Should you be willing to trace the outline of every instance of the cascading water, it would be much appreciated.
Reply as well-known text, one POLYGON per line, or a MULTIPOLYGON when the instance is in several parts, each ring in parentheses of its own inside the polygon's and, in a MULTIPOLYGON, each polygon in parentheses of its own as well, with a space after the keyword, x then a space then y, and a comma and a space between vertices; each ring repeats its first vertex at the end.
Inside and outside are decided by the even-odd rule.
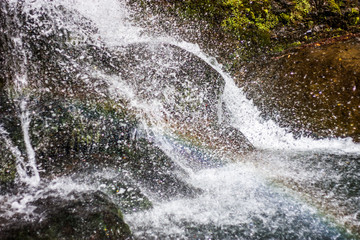
MULTIPOLYGON (((20 179, 24 182, 28 184, 33 186, 37 186, 40 182, 40 178, 36 163, 35 152, 31 144, 30 136, 29 135, 29 131, 30 119, 29 112, 27 109, 27 100, 23 99, 20 104, 21 116, 20 114, 22 131, 23 132, 28 162, 26 163, 22 163, 25 167, 21 172, 26 172, 26 175, 21 176, 20 179)), ((19 163, 18 166, 20 165, 19 163)))
MULTIPOLYGON (((19 115, 23 136, 23 140, 25 144, 26 152, 26 157, 27 161, 17 153, 15 154, 18 163, 17 166, 18 171, 20 180, 25 183, 31 186, 37 186, 40 182, 40 176, 37 167, 36 163, 35 152, 32 146, 30 137, 29 133, 29 129, 31 118, 28 108, 29 97, 27 92, 28 90, 27 67, 28 63, 26 54, 24 50, 23 43, 21 38, 21 34, 18 36, 13 37, 12 41, 14 44, 14 49, 17 54, 19 54, 19 60, 17 72, 14 77, 14 87, 15 95, 17 95, 17 99, 14 100, 18 103, 19 115)), ((15 21, 19 21, 16 18, 15 21)))
MULTIPOLYGON (((34 39, 24 35, 25 41, 14 41, 22 63, 9 86, 13 86, 18 97, 11 101, 18 108, 24 147, 17 147, 19 140, 12 135, 17 131, 7 130, 13 125, 0 123, 0 136, 5 146, 16 159, 17 177, 34 188, 18 188, 16 192, 5 191, 0 199, 6 210, 0 209, 0 227, 7 229, 15 222, 2 219, 14 219, 18 215, 30 222, 43 219, 40 208, 48 208, 41 201, 45 199, 54 205, 53 198, 71 202, 81 193, 85 193, 84 201, 90 205, 86 193, 99 191, 109 196, 112 202, 124 211, 124 218, 136 239, 356 239, 359 232, 359 161, 360 146, 349 139, 316 140, 309 138, 295 139, 293 135, 272 121, 263 121, 258 110, 216 61, 202 52, 198 45, 165 36, 151 36, 145 29, 134 26, 125 3, 113 0, 101 1, 95 0, 89 1, 71 0, 50 2, 38 0, 23 2, 19 10, 31 24, 26 34, 34 34, 34 39), (31 121, 28 105, 31 97, 40 105, 32 113, 37 119, 31 121), (35 155, 47 170, 41 183, 35 155), (41 51, 52 51, 46 40, 54 44, 55 61, 47 54, 41 55, 41 51), (47 99, 49 91, 51 96, 49 103, 41 103, 42 98, 47 99), (50 60, 37 59, 37 54, 50 60), (32 58, 34 67, 26 60, 32 58), (26 163, 21 150, 26 152, 26 163)), ((100 225, 105 238, 111 236, 106 226, 100 225)), ((8 1, 9 9, 17 5, 15 1, 8 1)), ((77 205, 71 209, 77 212, 77 205)))

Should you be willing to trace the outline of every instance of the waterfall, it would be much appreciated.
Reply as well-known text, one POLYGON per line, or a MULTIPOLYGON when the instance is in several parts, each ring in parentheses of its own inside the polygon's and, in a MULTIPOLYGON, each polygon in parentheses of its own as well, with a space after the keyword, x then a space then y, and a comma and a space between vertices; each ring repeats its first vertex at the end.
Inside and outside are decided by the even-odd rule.
MULTIPOLYGON (((107 4, 100 4, 98 0, 93 0, 92 4, 84 4, 78 1, 70 1, 68 7, 74 8, 88 18, 94 22, 99 30, 99 35, 104 42, 109 46, 124 46, 134 43, 147 43, 151 45, 164 44, 170 44, 176 46, 197 56, 209 65, 222 76, 225 81, 225 87, 221 98, 230 114, 231 125, 240 130, 250 141, 256 148, 261 149, 309 151, 314 150, 337 152, 356 153, 360 151, 360 145, 353 142, 351 138, 343 139, 330 139, 316 140, 309 137, 300 137, 295 138, 293 134, 286 129, 280 127, 272 120, 265 120, 261 118, 260 112, 252 102, 252 100, 247 99, 243 90, 236 85, 233 80, 223 69, 222 65, 217 62, 213 57, 209 57, 201 50, 197 44, 177 40, 171 37, 163 36, 154 37, 148 34, 144 33, 144 29, 133 26, 129 20, 129 15, 122 4, 115 1, 107 1, 107 4)), ((148 109, 157 109, 153 116, 158 116, 160 112, 165 110, 159 111, 159 101, 153 106, 142 106, 148 109)), ((126 93, 117 93, 120 94, 128 94, 126 93)))
MULTIPOLYGON (((49 206, 58 200, 70 202, 71 213, 100 199, 100 205, 111 200, 111 212, 122 212, 136 239, 160 238, 201 239, 271 238, 296 239, 335 239, 348 237, 347 228, 357 229, 359 222, 357 204, 359 200, 356 185, 360 145, 349 139, 315 139, 308 137, 295 137, 288 129, 282 128, 273 120, 264 120, 256 107, 214 57, 205 54, 198 44, 186 42, 165 34, 154 36, 147 29, 136 26, 125 1, 111 0, 52 0, 22 1, 22 11, 45 26, 33 39, 27 39, 20 33, 11 39, 18 57, 18 62, 14 62, 17 71, 12 78, 15 93, 12 100, 21 129, 23 146, 11 137, 9 129, 0 121, 0 137, 6 147, 16 158, 16 170, 20 180, 32 187, 0 196, 0 201, 8 210, 3 212, 0 207, 0 231, 2 226, 1 219, 7 217, 16 220, 16 214, 23 214, 35 224, 46 215, 49 206), (40 60, 30 55, 51 44, 28 47, 28 42, 37 42, 38 38, 42 41, 50 39, 59 58, 48 58, 55 62, 43 63, 41 57, 48 57, 40 54, 40 60), (48 174, 40 179, 38 162, 47 164, 48 174), (107 197, 93 197, 93 192, 100 192, 107 197), (83 196, 89 193, 91 201, 77 195, 83 196), (31 68, 32 63, 39 66, 31 68)), ((101 230, 109 234, 106 224, 101 223, 101 230)))

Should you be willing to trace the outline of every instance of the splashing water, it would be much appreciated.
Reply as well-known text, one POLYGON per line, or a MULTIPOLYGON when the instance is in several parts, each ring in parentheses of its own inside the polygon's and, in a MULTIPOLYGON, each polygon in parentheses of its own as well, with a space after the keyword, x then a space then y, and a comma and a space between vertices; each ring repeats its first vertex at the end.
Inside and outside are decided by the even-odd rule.
POLYGON ((221 99, 225 104, 227 109, 231 114, 230 120, 232 125, 240 130, 251 142, 255 147, 259 149, 297 150, 312 151, 310 150, 321 151, 326 151, 352 153, 360 153, 360 144, 354 143, 351 138, 343 139, 330 139, 316 140, 307 137, 303 137, 296 139, 293 134, 285 129, 280 127, 272 120, 263 120, 260 115, 261 113, 254 105, 251 100, 247 99, 242 89, 236 86, 234 81, 227 73, 222 70, 222 66, 213 58, 206 56, 197 45, 190 44, 185 42, 170 42, 196 55, 215 69, 225 80, 225 87, 221 99))
POLYGON ((339 233, 334 225, 328 225, 325 219, 319 218, 316 214, 316 209, 303 204, 296 199, 289 197, 285 190, 270 188, 264 177, 250 164, 242 164, 238 163, 215 169, 209 169, 200 171, 191 179, 191 183, 205 191, 203 195, 193 199, 182 199, 156 204, 153 210, 143 213, 137 213, 125 216, 134 230, 136 237, 140 239, 155 238, 217 239, 264 239, 318 239, 322 238, 337 239, 339 233))
MULTIPOLYGON (((353 153, 360 152, 360 145, 353 143, 351 139, 343 139, 315 140, 311 138, 303 137, 296 139, 293 135, 285 129, 281 128, 272 120, 265 121, 260 116, 260 112, 254 105, 251 100, 247 99, 242 89, 237 87, 232 79, 222 68, 221 64, 217 63, 216 59, 208 56, 200 49, 198 45, 183 41, 178 41, 173 38, 165 36, 155 38, 144 33, 143 29, 133 26, 128 20, 130 17, 124 5, 115 1, 107 1, 107 4, 101 4, 98 0, 94 0, 90 3, 83 3, 80 1, 66 1, 61 4, 69 4, 67 6, 75 9, 94 22, 99 30, 99 36, 105 41, 108 46, 117 46, 138 43, 162 44, 167 43, 178 47, 195 55, 208 64, 224 78, 225 82, 225 87, 221 98, 230 112, 232 125, 242 131, 255 147, 262 149, 304 150, 326 150, 353 153)), ((158 109, 157 105, 152 109, 158 109)))

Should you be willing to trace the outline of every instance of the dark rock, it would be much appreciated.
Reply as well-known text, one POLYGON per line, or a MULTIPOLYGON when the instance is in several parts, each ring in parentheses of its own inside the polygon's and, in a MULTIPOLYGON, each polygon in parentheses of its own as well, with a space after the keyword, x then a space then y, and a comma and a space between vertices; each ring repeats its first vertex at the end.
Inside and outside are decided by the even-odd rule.
POLYGON ((73 193, 66 196, 50 196, 42 197, 32 202, 28 203, 29 206, 35 207, 33 219, 28 220, 21 214, 16 215, 7 219, 2 216, 0 220, 2 224, 0 235, 0 239, 81 239, 132 239, 130 230, 128 226, 124 221, 120 211, 105 195, 99 192, 89 192, 87 193, 73 193))
POLYGON ((134 148, 130 149, 129 158, 125 157, 125 159, 122 166, 120 166, 122 170, 130 170, 130 176, 155 195, 155 197, 162 199, 169 199, 179 197, 192 197, 201 193, 201 190, 194 187, 186 183, 181 176, 177 176, 176 172, 179 168, 162 150, 150 143, 145 139, 138 139, 135 144, 134 148))
POLYGON ((148 101, 155 99, 162 101, 164 106, 168 113, 165 113, 168 117, 178 121, 198 122, 204 119, 211 119, 213 122, 216 118, 217 106, 219 99, 224 87, 224 80, 219 73, 203 60, 187 50, 171 44, 163 43, 156 43, 146 44, 142 43, 140 44, 132 44, 120 49, 119 54, 122 62, 127 64, 127 67, 122 69, 122 77, 133 83, 135 89, 139 94, 143 100, 148 101), (201 94, 201 98, 197 97, 201 94))

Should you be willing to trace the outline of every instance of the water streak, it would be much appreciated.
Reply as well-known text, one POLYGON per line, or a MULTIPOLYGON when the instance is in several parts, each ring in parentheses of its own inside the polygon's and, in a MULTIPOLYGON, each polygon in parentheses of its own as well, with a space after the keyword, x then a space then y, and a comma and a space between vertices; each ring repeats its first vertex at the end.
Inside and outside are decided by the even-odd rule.
POLYGON ((24 181, 31 186, 35 186, 39 185, 40 181, 40 177, 36 162, 35 152, 32 146, 30 138, 29 129, 31 119, 27 107, 27 103, 25 100, 21 100, 20 106, 21 112, 21 124, 26 150, 28 161, 26 165, 27 175, 27 177, 22 181, 24 181))
POLYGON ((35 152, 32 146, 29 131, 31 120, 30 114, 28 108, 28 99, 29 97, 27 92, 29 83, 28 84, 27 70, 28 64, 27 55, 24 48, 21 36, 13 38, 15 48, 19 54, 21 62, 19 64, 18 72, 15 74, 14 81, 16 95, 18 96, 16 101, 19 102, 20 115, 19 116, 21 123, 21 127, 27 155, 27 162, 21 159, 17 162, 22 163, 18 168, 22 169, 19 174, 20 176, 20 180, 26 183, 30 186, 38 186, 40 182, 40 177, 36 162, 35 152))

